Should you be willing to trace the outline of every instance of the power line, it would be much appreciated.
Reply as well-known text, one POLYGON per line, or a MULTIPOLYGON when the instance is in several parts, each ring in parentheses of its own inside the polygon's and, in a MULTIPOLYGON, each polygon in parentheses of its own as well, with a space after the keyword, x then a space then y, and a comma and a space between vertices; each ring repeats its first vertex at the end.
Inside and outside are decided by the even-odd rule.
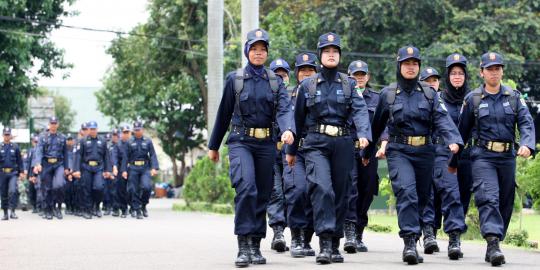
POLYGON ((142 34, 130 32, 116 31, 115 30, 101 29, 89 27, 84 27, 69 25, 61 24, 52 22, 37 20, 28 19, 26 18, 12 17, 0 15, 0 20, 5 21, 16 22, 45 25, 52 26, 58 28, 58 27, 67 28, 86 31, 108 33, 119 35, 127 35, 143 37, 160 39, 173 41, 188 42, 198 43, 205 42, 204 40, 197 40, 181 39, 174 36, 162 36, 142 34))
MULTIPOLYGON (((159 46, 152 46, 155 48, 161 49, 172 50, 191 54, 194 56, 203 57, 207 57, 207 53, 191 50, 189 50, 171 47, 159 46)), ((12 30, 0 28, 0 32, 14 34, 31 36, 38 37, 46 38, 48 36, 41 34, 32 33, 12 30)), ((94 41, 106 43, 112 43, 112 41, 110 40, 100 40, 86 39, 71 37, 61 37, 64 38, 88 41, 94 41)))

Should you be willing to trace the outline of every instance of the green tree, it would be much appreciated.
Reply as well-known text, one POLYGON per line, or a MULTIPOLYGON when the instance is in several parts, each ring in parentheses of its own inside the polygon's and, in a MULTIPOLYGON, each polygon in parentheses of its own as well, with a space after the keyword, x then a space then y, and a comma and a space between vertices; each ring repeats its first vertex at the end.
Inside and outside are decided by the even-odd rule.
POLYGON ((72 4, 75 0, 45 0, 41 1, 11 0, 1 0, 0 5, 0 90, 0 108, 0 122, 7 125, 10 120, 27 115, 27 98, 37 93, 37 76, 50 77, 54 69, 63 69, 71 67, 63 61, 63 51, 59 49, 48 39, 47 34, 57 27, 56 24, 61 22, 60 17, 70 15, 64 10, 67 6, 72 4), (31 75, 34 68, 38 71, 36 75, 31 75))

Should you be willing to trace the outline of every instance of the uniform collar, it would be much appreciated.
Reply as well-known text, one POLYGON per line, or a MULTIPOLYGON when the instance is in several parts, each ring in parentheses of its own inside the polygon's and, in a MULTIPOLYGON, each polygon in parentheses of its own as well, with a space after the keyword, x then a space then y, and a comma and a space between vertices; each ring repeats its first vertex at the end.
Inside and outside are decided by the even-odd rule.
MULTIPOLYGON (((326 81, 326 80, 322 74, 321 73, 317 73, 317 83, 321 83, 326 81)), ((341 79, 339 75, 339 71, 338 73, 337 71, 334 77, 334 82, 336 82, 341 83, 341 79)))
POLYGON ((496 94, 492 94, 487 92, 485 88, 485 84, 482 84, 481 87, 482 94, 481 98, 483 99, 485 97, 491 96, 495 98, 497 98, 502 95, 506 96, 510 96, 512 93, 513 92, 511 88, 502 84, 500 85, 500 89, 498 93, 496 94))

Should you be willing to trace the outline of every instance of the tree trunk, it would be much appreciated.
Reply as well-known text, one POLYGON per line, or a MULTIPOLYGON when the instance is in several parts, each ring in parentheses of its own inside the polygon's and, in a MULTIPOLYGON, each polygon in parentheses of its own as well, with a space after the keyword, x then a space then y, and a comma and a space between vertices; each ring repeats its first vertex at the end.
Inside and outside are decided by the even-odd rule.
POLYGON ((178 168, 175 157, 173 156, 169 156, 171 160, 172 164, 172 168, 173 182, 174 187, 178 187, 179 186, 178 179, 178 168))

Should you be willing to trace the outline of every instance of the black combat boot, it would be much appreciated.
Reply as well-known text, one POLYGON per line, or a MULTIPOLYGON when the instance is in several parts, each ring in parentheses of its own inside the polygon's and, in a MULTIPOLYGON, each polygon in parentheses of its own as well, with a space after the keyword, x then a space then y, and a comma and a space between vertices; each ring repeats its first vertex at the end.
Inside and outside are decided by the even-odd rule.
POLYGON ((344 257, 340 254, 339 250, 340 242, 340 238, 338 237, 333 237, 332 240, 332 250, 331 259, 333 263, 343 263, 344 261, 344 257))
POLYGON ((416 236, 405 236, 407 237, 403 238, 404 244, 403 257, 402 255, 403 262, 407 262, 407 264, 411 265, 415 265, 423 262, 423 258, 419 256, 416 246, 416 240, 417 242, 416 236))
POLYGON ((136 210, 136 219, 143 219, 142 211, 140 210, 136 210))
POLYGON ((433 229, 434 228, 429 225, 427 225, 423 227, 423 233, 424 237, 423 241, 424 245, 424 253, 427 254, 433 254, 438 248, 433 229))
POLYGON ((498 237, 494 236, 488 236, 486 237, 487 245, 487 249, 485 259, 486 262, 490 262, 492 266, 500 266, 501 264, 505 264, 505 259, 504 255, 500 249, 499 242, 500 241, 498 237))
POLYGON ((249 247, 248 237, 246 236, 239 236, 241 235, 237 236, 238 244, 238 251, 239 249, 235 263, 236 267, 245 267, 249 266, 250 262, 249 247))
POLYGON ((259 237, 249 237, 249 254, 251 259, 251 263, 254 264, 266 264, 266 258, 263 257, 260 250, 260 246, 261 238, 259 237))
POLYGON ((145 218, 148 218, 149 217, 148 212, 146 206, 143 206, 142 209, 142 213, 145 218))
POLYGON ((271 249, 276 250, 276 251, 281 253, 286 251, 286 242, 283 232, 284 234, 284 227, 280 225, 277 225, 272 227, 274 234, 274 236, 271 245, 271 249))
POLYGON ((54 217, 55 217, 60 220, 64 218, 63 217, 62 213, 61 208, 54 208, 53 213, 54 217))
MULTIPOLYGON (((437 230, 438 229, 434 228, 434 239, 437 240, 437 230)), ((438 244, 434 251, 435 252, 440 252, 440 250, 438 246, 438 244)))
POLYGON ((47 208, 46 212, 45 213, 45 219, 50 220, 52 220, 54 215, 53 212, 54 207, 52 208, 47 208))
POLYGON ((89 209, 84 209, 86 210, 82 210, 82 217, 86 219, 92 219, 92 213, 90 212, 93 212, 89 209))
POLYGON ((119 217, 120 215, 119 209, 118 208, 114 208, 112 212, 112 216, 115 217, 119 217))
POLYGON ((3 209, 4 214, 1 220, 9 220, 8 209, 3 209))
POLYGON ((363 236, 364 228, 366 228, 362 226, 358 226, 357 228, 356 226, 356 248, 358 252, 368 252, 368 248, 367 247, 363 242, 363 236))
POLYGON ((15 212, 15 209, 11 209, 10 216, 11 219, 18 219, 18 217, 15 212))
POLYGON ((356 232, 355 228, 356 226, 353 222, 349 221, 345 221, 344 226, 344 232, 346 240, 345 239, 344 247, 344 251, 350 254, 355 253, 357 252, 356 243, 356 232))
POLYGON ((119 217, 123 218, 126 218, 127 216, 127 210, 122 210, 121 212, 121 216, 119 217))
POLYGON ((462 257, 462 254, 460 246, 460 232, 458 231, 453 231, 449 233, 448 258, 449 256, 450 260, 459 260, 460 257, 462 257))
POLYGON ((101 218, 103 216, 100 206, 98 205, 100 204, 96 205, 95 210, 95 216, 99 218, 101 218))
POLYGON ((304 252, 305 256, 315 256, 315 252, 313 248, 312 248, 310 244, 314 233, 315 232, 311 229, 305 229, 302 231, 303 235, 303 244, 304 252))
POLYGON ((300 258, 305 257, 305 255, 303 243, 303 237, 301 229, 296 229, 290 228, 291 234, 291 243, 290 252, 292 257, 295 258, 300 258))
POLYGON ((104 207, 104 211, 103 215, 106 216, 112 215, 111 214, 111 208, 109 207, 104 207))
POLYGON ((321 234, 319 237, 320 252, 316 257, 316 263, 321 264, 330 264, 332 261, 332 238, 330 235, 326 234, 321 234))

